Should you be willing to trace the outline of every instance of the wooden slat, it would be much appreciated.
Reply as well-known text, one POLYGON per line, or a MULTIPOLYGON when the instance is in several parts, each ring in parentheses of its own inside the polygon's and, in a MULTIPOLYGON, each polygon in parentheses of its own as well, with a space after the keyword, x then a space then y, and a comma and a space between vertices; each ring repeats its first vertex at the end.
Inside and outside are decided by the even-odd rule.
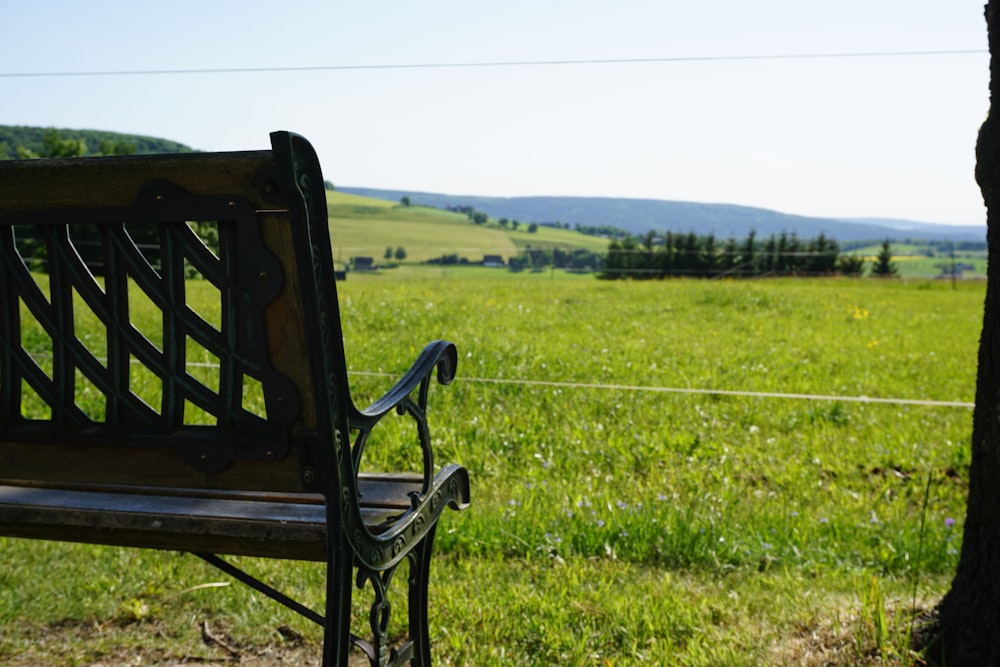
MULTIPOLYGON (((208 521, 238 518, 244 523, 263 522, 276 522, 293 526, 318 526, 325 522, 325 508, 321 505, 299 503, 201 498, 64 490, 11 486, 0 486, 0 507, 30 511, 36 507, 61 513, 68 518, 74 513, 100 512, 115 516, 144 515, 143 520, 155 525, 160 518, 181 517, 208 521)), ((88 522, 96 528, 115 527, 117 521, 108 521, 106 525, 97 520, 88 522)), ((71 518, 60 519, 66 523, 84 523, 71 518)))
POLYGON ((362 473, 358 478, 358 488, 361 506, 371 508, 379 507, 405 509, 411 506, 410 493, 420 493, 422 486, 422 479, 419 475, 406 473, 394 474, 368 474, 362 473))
POLYGON ((50 210, 102 207, 119 208, 132 206, 138 189, 152 180, 169 180, 195 195, 212 195, 222 193, 244 197, 254 202, 260 201, 260 189, 254 180, 259 169, 273 164, 270 150, 245 152, 176 154, 153 156, 133 156, 59 160, 15 161, 0 163, 0 179, 3 183, 0 212, 37 211, 41 205, 50 210))
MULTIPOLYGON (((323 505, 323 496, 317 493, 300 493, 288 491, 251 491, 214 488, 195 488, 68 482, 57 482, 12 478, 0 478, 0 488, 5 486, 66 491, 82 491, 157 497, 182 497, 186 498, 323 505)), ((407 508, 411 506, 410 493, 420 493, 423 479, 417 473, 361 473, 358 477, 358 486, 362 507, 380 507, 407 508)))
POLYGON ((135 482, 149 486, 180 488, 231 489, 270 491, 302 491, 301 468, 297 453, 294 449, 281 461, 235 461, 221 473, 208 474, 197 471, 177 455, 176 450, 152 447, 101 446, 51 442, 43 443, 6 441, 0 447, 0 478, 34 480, 59 485, 77 486, 82 483, 114 485, 135 482))
MULTIPOLYGON (((282 502, 271 496, 266 499, 248 499, 249 494, 221 498, 46 488, 26 485, 0 485, 0 534, 16 537, 95 543, 122 546, 323 561, 326 557, 326 508, 314 494, 285 494, 282 502)), ((384 531, 408 509, 409 499, 404 495, 390 504, 390 487, 397 492, 413 486, 406 483, 391 485, 383 480, 365 486, 373 493, 379 492, 380 504, 364 506, 362 515, 368 528, 376 533, 384 531)))

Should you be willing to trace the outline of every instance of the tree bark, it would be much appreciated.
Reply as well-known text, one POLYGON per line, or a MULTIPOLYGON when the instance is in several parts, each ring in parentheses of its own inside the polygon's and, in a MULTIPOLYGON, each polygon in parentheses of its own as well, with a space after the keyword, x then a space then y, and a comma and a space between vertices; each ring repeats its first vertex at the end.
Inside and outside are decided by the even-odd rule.
POLYGON ((969 495, 960 561, 950 590, 938 606, 937 626, 927 647, 927 657, 932 663, 952 667, 1000 665, 1000 109, 995 106, 1000 90, 1000 0, 990 0, 985 8, 990 54, 990 112, 980 130, 976 146, 976 178, 987 208, 987 236, 989 260, 983 329, 980 341, 973 427, 969 495))

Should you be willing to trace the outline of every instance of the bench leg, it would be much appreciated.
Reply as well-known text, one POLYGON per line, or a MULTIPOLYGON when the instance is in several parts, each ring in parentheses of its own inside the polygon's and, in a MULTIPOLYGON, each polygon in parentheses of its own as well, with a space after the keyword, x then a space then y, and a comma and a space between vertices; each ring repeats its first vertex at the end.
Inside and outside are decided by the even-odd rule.
POLYGON ((357 584, 360 589, 370 582, 375 599, 368 613, 372 642, 354 638, 353 643, 365 653, 371 667, 399 667, 407 663, 413 667, 430 667, 430 644, 428 614, 428 586, 432 545, 436 525, 426 533, 424 537, 407 555, 409 572, 408 581, 408 639, 396 648, 390 647, 389 626, 391 613, 390 589, 398 565, 384 571, 372 571, 362 567, 358 572, 357 584))
POLYGON ((412 553, 408 583, 409 630, 413 648, 412 667, 431 667, 431 658, 428 613, 428 594, 431 556, 434 537, 437 526, 435 523, 412 553))
POLYGON ((331 540, 327 566, 326 609, 324 631, 322 667, 348 667, 349 651, 352 645, 350 632, 353 562, 349 546, 342 539, 337 546, 331 540))

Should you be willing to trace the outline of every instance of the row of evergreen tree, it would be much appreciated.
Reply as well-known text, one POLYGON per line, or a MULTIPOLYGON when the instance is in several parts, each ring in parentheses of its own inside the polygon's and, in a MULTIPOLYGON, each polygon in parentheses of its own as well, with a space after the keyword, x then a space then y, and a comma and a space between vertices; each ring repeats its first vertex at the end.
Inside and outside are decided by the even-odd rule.
POLYGON ((601 277, 607 279, 646 279, 670 277, 751 277, 801 275, 861 275, 866 261, 861 256, 842 254, 836 241, 821 234, 813 239, 800 239, 794 234, 771 235, 762 241, 752 230, 743 242, 731 237, 721 242, 713 235, 683 234, 650 232, 640 238, 629 236, 611 241, 601 277))

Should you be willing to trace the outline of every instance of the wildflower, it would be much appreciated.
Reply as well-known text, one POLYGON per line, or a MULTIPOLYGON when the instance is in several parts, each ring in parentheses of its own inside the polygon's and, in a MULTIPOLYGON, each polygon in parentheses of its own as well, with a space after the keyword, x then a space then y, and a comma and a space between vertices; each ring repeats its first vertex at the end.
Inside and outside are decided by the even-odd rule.
POLYGON ((955 525, 955 521, 952 517, 947 517, 944 522, 947 529, 951 529, 955 525))
POLYGON ((605 523, 603 520, 599 519, 597 521, 597 527, 599 528, 603 528, 605 524, 605 523))
POLYGON ((822 517, 819 519, 819 523, 824 524, 828 523, 828 519, 826 517, 822 517))

